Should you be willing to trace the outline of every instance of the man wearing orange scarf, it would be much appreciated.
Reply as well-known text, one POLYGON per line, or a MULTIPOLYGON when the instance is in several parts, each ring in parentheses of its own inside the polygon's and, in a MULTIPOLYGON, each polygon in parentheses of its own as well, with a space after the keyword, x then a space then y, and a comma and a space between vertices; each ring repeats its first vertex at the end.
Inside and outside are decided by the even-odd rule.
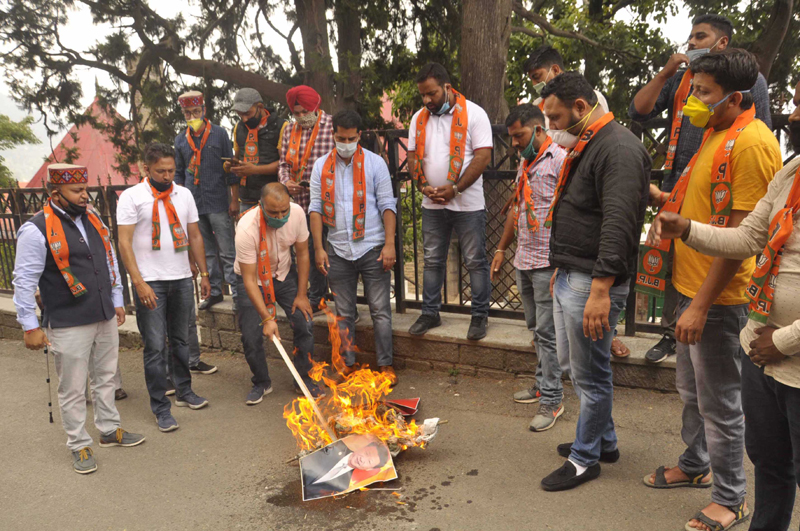
POLYGON ((136 446, 145 440, 143 436, 125 432, 120 427, 120 417, 115 405, 114 377, 118 364, 118 327, 126 321, 117 259, 108 229, 90 204, 87 191, 88 173, 86 167, 64 164, 53 164, 48 167, 49 178, 47 186, 51 196, 43 209, 21 227, 18 235, 14 274, 14 302, 17 309, 17 319, 25 332, 25 347, 35 350, 49 347, 55 358, 58 377, 58 396, 62 422, 68 437, 67 446, 73 454, 73 468, 77 473, 88 474, 98 469, 91 446, 92 439, 85 429, 87 375, 91 381, 95 425, 101 434, 100 446, 136 446), (35 294, 38 285, 43 303, 43 320, 41 328, 37 319, 35 294))
POLYGON ((154 143, 145 148, 144 160, 147 178, 137 185, 127 189, 121 194, 117 209, 120 253, 136 292, 137 323, 144 345, 144 366, 151 407, 161 432, 178 430, 178 423, 170 412, 171 404, 166 395, 168 387, 167 339, 170 346, 169 355, 172 359, 170 375, 176 391, 176 406, 200 409, 209 403, 192 391, 189 358, 189 329, 194 307, 194 286, 190 260, 197 264, 201 275, 201 298, 208 299, 211 290, 202 237, 198 224, 199 218, 192 194, 185 188, 175 185, 175 153, 169 145, 154 143))

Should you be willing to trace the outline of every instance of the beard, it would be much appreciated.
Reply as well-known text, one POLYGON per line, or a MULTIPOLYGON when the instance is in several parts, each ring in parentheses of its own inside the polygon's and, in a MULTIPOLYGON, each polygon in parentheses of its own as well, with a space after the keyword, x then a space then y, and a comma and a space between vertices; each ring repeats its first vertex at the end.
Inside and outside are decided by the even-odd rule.
POLYGON ((790 143, 795 153, 800 153, 800 121, 789 122, 788 129, 788 134, 790 143))

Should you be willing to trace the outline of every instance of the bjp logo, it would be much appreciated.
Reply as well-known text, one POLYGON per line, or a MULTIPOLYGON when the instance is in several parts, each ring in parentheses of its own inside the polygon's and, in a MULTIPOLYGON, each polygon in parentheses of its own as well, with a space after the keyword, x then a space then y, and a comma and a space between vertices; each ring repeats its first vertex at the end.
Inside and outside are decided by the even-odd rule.
POLYGON ((181 226, 179 225, 175 225, 172 230, 173 230, 173 234, 176 239, 183 239, 184 237, 184 232, 181 226))
POLYGON ((250 144, 245 147, 247 154, 251 156, 255 155, 256 151, 256 146, 252 144, 250 144))
POLYGON ((334 180, 330 178, 326 178, 326 186, 328 187, 332 187, 334 183, 334 180))
POLYGON ((62 245, 60 241, 55 241, 51 243, 51 249, 57 254, 59 254, 62 245))
POLYGON ((360 216, 355 219, 355 223, 358 229, 363 229, 365 221, 363 216, 360 216))
POLYGON ((333 206, 330 204, 325 204, 324 207, 324 209, 326 213, 328 216, 332 216, 334 211, 333 206))
POLYGON ((767 256, 763 254, 760 254, 756 261, 756 267, 759 268, 763 267, 767 262, 768 260, 767 256))
POLYGON ((644 267, 650 275, 657 275, 661 270, 663 266, 663 262, 660 253, 656 250, 650 250, 645 254, 643 262, 644 267))
POLYGON ((357 196, 360 200, 361 199, 364 197, 364 191, 362 190, 357 190, 357 196))
POLYGON ((730 201, 730 194, 728 188, 724 184, 720 184, 715 187, 713 194, 713 199, 716 211, 719 212, 723 211, 728 205, 730 201))

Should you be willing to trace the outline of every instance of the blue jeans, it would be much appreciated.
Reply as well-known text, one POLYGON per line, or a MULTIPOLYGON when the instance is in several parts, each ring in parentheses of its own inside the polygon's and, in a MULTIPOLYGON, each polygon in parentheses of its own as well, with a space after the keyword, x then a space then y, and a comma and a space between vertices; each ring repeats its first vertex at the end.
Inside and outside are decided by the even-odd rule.
MULTIPOLYGON (((293 364, 307 385, 313 383, 308 374, 311 368, 311 358, 314 343, 313 332, 313 322, 307 319, 300 310, 291 311, 298 289, 297 274, 294 265, 283 282, 274 279, 273 283, 276 302, 284 311, 289 320, 293 333, 293 364)), ((251 380, 254 386, 268 388, 271 384, 264 346, 263 328, 261 324, 261 317, 247 294, 242 277, 237 275, 237 294, 236 303, 241 336, 245 357, 253 375, 251 380)))
MULTIPOLYGON (((583 327, 584 310, 590 294, 592 279, 590 274, 560 269, 557 274, 554 290, 554 317, 559 358, 563 370, 569 370, 576 393, 580 400, 580 412, 570 458, 579 465, 588 467, 597 463, 601 452, 613 451, 618 445, 612 416, 613 394, 613 376, 610 360, 610 349, 614 333, 604 331, 603 338, 596 341, 584 336, 583 327)), ((620 313, 625 307, 630 283, 626 282, 609 290, 610 310, 608 319, 611 330, 615 329, 620 313)))
MULTIPOLYGON (((200 360, 200 353, 199 338, 197 328, 196 306, 193 302, 189 323, 188 339, 189 355, 189 367, 196 367, 200 360)), ((166 360, 168 373, 168 381, 174 381, 172 376, 174 364, 173 359, 176 354, 174 344, 169 342, 168 347, 169 355, 166 360)), ((120 388, 121 386, 121 376, 120 378, 120 388)))
POLYGON ((151 409, 155 415, 170 412, 171 401, 165 396, 167 389, 167 338, 174 349, 171 353, 173 364, 171 375, 179 398, 191 392, 191 376, 189 368, 189 321, 194 306, 193 285, 191 278, 177 280, 147 282, 157 297, 156 308, 152 311, 142 304, 138 296, 135 297, 137 323, 144 345, 143 353, 145 378, 150 398, 151 409))
POLYGON ((534 340, 538 361, 536 373, 536 381, 541 393, 540 403, 551 405, 557 405, 561 403, 563 396, 563 387, 561 379, 562 372, 559 363, 556 345, 556 337, 553 313, 553 299, 550 294, 549 285, 555 268, 549 267, 535 270, 516 270, 516 279, 519 292, 522 300, 527 327, 534 335, 534 340))
POLYGON ((393 362, 393 336, 390 298, 391 272, 383 270, 382 262, 377 261, 383 246, 373 248, 358 260, 350 261, 337 256, 329 244, 328 251, 330 265, 328 277, 331 289, 335 295, 335 305, 345 364, 350 367, 356 362, 355 329, 355 320, 358 276, 361 275, 373 325, 375 346, 378 366, 391 366, 393 362))
POLYGON ((204 243, 207 267, 209 272, 209 279, 211 286, 211 296, 218 296, 222 294, 223 269, 225 280, 230 286, 233 295, 236 296, 236 277, 234 272, 235 250, 235 244, 232 220, 227 211, 200 215, 198 224, 204 243), (217 260, 217 249, 222 263, 222 271, 217 260))
MULTIPOLYGON (((328 277, 321 273, 315 265, 315 250, 314 239, 309 228, 309 237, 308 241, 309 257, 311 268, 309 275, 309 281, 308 298, 314 311, 318 310, 321 299, 325 296, 328 291, 328 277)), ((323 224, 323 229, 322 238, 323 242, 327 242, 328 227, 323 224)), ((308 215, 306 216, 308 228, 310 227, 310 220, 308 215)))
POLYGON ((490 268, 486 253, 486 210, 461 212, 444 209, 432 209, 422 208, 422 223, 424 258, 423 293, 422 314, 438 316, 442 301, 442 289, 444 282, 448 251, 453 230, 457 233, 463 261, 469 272, 472 295, 471 315, 475 317, 488 317, 491 291, 490 268))

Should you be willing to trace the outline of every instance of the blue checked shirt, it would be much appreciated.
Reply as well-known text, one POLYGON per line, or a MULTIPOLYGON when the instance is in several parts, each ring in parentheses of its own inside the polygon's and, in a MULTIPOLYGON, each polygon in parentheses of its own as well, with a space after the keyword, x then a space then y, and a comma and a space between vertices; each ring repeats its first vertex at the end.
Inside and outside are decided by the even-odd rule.
MULTIPOLYGON (((681 123, 681 130, 676 149, 673 170, 670 174, 665 176, 662 190, 670 193, 686 166, 700 147, 705 130, 691 125, 689 118, 684 116, 681 123)), ((632 100, 629 109, 629 117, 638 122, 644 122, 661 115, 666 108, 669 129, 673 119, 673 102, 683 76, 686 70, 682 68, 666 82, 659 95, 652 111, 646 115, 638 113, 632 100)), ((756 83, 751 90, 756 110, 756 118, 761 119, 771 130, 772 124, 769 103, 768 87, 765 78, 759 73, 756 83)), ((666 138, 667 143, 670 138, 666 138)))
MULTIPOLYGON (((328 228, 328 240, 337 256, 350 261, 356 261, 372 249, 385 244, 385 233, 382 218, 384 211, 389 210, 396 213, 396 200, 393 194, 391 178, 387 165, 381 157, 364 148, 365 185, 366 189, 366 218, 364 239, 353 241, 353 168, 352 161, 347 165, 336 155, 335 202, 335 228, 328 228)), ((314 165, 310 181, 310 197, 309 212, 316 212, 322 215, 321 180, 322 169, 329 155, 318 158, 314 165)))
MULTIPOLYGON (((230 204, 228 192, 228 187, 239 183, 239 178, 231 173, 224 173, 222 158, 233 158, 232 145, 227 131, 219 126, 211 124, 211 131, 206 143, 201 152, 201 162, 199 170, 199 184, 195 186, 193 176, 189 174, 188 168, 193 152, 189 144, 184 130, 176 137, 174 142, 176 170, 175 183, 185 187, 190 190, 194 198, 199 215, 218 213, 227 211, 230 204)), ((199 146, 202 140, 202 135, 194 137, 195 146, 199 146)))

